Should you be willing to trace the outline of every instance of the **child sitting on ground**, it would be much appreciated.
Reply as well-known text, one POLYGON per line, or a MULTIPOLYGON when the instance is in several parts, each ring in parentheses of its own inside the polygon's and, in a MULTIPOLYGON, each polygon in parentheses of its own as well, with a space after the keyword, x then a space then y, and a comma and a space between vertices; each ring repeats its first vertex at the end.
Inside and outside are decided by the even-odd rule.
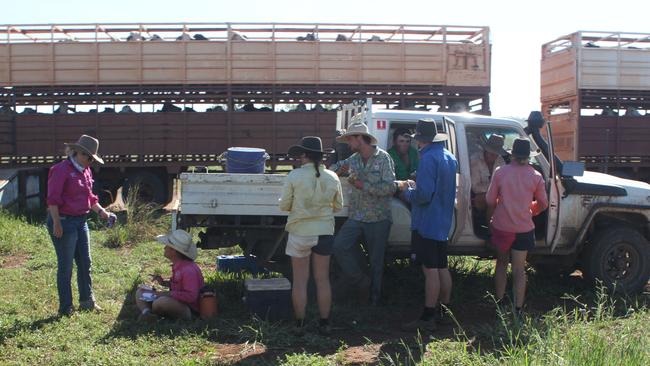
POLYGON ((160 316, 186 320, 191 320, 192 312, 199 313, 199 301, 200 291, 204 284, 203 276, 199 267, 194 261, 197 255, 197 249, 190 234, 183 230, 175 230, 169 234, 157 236, 157 241, 165 245, 164 256, 172 262, 172 276, 167 282, 160 276, 154 276, 153 280, 163 286, 168 286, 170 290, 162 292, 140 286, 135 295, 135 302, 141 312, 138 321, 155 321, 160 316))

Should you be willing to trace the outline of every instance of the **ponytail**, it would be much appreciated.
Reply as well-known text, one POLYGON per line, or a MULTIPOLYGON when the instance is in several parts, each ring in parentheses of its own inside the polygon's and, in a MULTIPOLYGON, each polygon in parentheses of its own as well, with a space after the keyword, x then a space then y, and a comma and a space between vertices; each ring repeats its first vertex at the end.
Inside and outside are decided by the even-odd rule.
POLYGON ((320 177, 320 173, 319 169, 320 161, 316 161, 318 162, 314 162, 314 166, 316 171, 316 174, 315 174, 318 179, 320 177))
POLYGON ((310 152, 305 152, 306 157, 312 162, 313 162, 316 173, 316 177, 318 178, 321 176, 319 168, 321 161, 323 157, 323 153, 318 152, 314 152, 308 151, 310 152))

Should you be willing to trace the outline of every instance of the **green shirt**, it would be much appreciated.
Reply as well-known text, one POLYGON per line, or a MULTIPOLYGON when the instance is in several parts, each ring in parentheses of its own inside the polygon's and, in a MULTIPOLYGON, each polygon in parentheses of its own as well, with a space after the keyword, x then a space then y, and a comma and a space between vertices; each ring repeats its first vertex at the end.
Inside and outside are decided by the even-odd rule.
POLYGON ((406 180, 411 178, 412 173, 416 171, 419 162, 417 150, 411 146, 408 151, 409 164, 408 168, 399 156, 395 147, 390 148, 388 151, 389 154, 393 160, 395 167, 395 174, 397 180, 406 180))

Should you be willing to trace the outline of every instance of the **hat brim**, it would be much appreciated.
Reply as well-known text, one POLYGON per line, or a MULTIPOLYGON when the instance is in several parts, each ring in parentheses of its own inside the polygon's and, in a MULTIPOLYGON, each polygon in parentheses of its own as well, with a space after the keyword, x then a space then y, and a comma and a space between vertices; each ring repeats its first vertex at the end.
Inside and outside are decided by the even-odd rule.
POLYGON ((411 135, 411 139, 412 138, 418 141, 425 142, 440 142, 447 141, 449 137, 448 136, 447 134, 443 133, 437 133, 433 138, 433 139, 429 136, 420 135, 416 133, 416 134, 411 135))
POLYGON ((81 150, 90 156, 93 157, 94 161, 96 161, 100 164, 104 164, 104 163, 103 159, 96 154, 94 154, 87 149, 83 146, 76 143, 65 143, 64 145, 68 147, 76 149, 81 150))
POLYGON ((376 138, 372 135, 367 133, 357 132, 351 132, 349 133, 344 133, 343 135, 336 137, 336 141, 342 143, 346 143, 347 145, 347 137, 352 136, 368 136, 371 140, 371 145, 377 145, 378 142, 376 138))
POLYGON ((294 145, 290 147, 288 151, 288 155, 294 157, 298 157, 302 155, 303 153, 308 152, 314 152, 326 154, 330 154, 334 153, 334 149, 325 149, 321 150, 311 149, 304 147, 300 145, 294 145))
POLYGON ((537 156, 541 154, 541 152, 537 151, 530 151, 530 154, 526 156, 527 155, 523 155, 513 154, 513 153, 512 149, 506 151, 508 154, 515 158, 529 158, 537 156))
POLYGON ((172 238, 168 235, 158 235, 156 238, 157 241, 162 244, 166 246, 168 246, 191 259, 195 261, 197 254, 195 249, 193 253, 191 253, 181 248, 170 239, 172 238))
POLYGON ((485 151, 502 156, 508 154, 508 153, 505 149, 501 148, 500 149, 496 149, 487 145, 484 144, 480 146, 483 148, 484 152, 485 151))

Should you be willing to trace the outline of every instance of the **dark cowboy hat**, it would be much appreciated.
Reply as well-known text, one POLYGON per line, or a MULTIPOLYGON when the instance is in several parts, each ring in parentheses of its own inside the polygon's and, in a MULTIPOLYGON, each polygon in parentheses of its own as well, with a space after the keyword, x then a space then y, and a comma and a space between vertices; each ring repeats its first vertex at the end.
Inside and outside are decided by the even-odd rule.
POLYGON ((503 147, 505 139, 503 135, 496 134, 492 134, 486 141, 481 141, 481 147, 486 151, 502 156, 508 154, 503 147))
POLYGON ((509 152, 514 158, 522 158, 520 159, 532 157, 539 155, 539 151, 531 151, 530 139, 526 138, 518 138, 514 140, 512 148, 509 152))
POLYGON ((542 127, 544 125, 545 121, 541 112, 539 111, 532 111, 529 115, 528 120, 527 118, 528 125, 534 128, 538 129, 542 127))
POLYGON ((306 152, 330 153, 334 153, 332 149, 323 150, 321 138, 314 136, 307 136, 302 138, 299 145, 294 145, 289 148, 288 154, 291 156, 297 157, 306 152))
POLYGON ((65 143, 66 146, 80 152, 86 153, 99 163, 104 165, 104 162, 102 158, 98 156, 98 152, 99 142, 96 138, 86 135, 82 135, 76 143, 65 143))
POLYGON ((438 133, 436 125, 433 119, 428 118, 424 119, 419 119, 416 126, 415 134, 411 135, 411 137, 419 141, 424 142, 437 142, 446 141, 448 138, 447 134, 443 133, 438 133))

